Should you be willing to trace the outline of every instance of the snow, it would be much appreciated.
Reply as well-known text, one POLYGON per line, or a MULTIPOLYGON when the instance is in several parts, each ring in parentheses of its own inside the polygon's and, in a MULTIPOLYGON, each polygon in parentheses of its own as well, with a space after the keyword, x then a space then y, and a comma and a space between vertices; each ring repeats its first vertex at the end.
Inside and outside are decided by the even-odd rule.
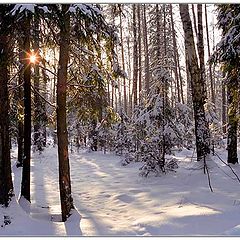
POLYGON ((15 14, 18 9, 20 13, 26 10, 27 11, 34 13, 35 11, 34 6, 35 8, 36 4, 15 4, 15 6, 13 10, 12 11, 12 15, 16 15, 15 14))
MULTIPOLYGON (((70 154, 72 188, 74 204, 76 208, 66 223, 61 222, 60 200, 59 195, 57 148, 49 147, 41 154, 36 152, 32 154, 31 173, 31 205, 23 198, 19 199, 21 176, 21 169, 15 167, 17 152, 15 147, 12 152, 12 166, 15 191, 15 197, 8 208, 0 208, 0 236, 81 236, 140 236, 179 235, 185 236, 200 235, 240 235, 240 196, 239 191, 240 185, 230 168, 213 156, 208 162, 213 192, 208 187, 207 175, 203 174, 202 163, 196 162, 192 158, 192 150, 184 150, 176 153, 175 157, 178 161, 179 167, 176 172, 171 172, 159 177, 139 177, 139 169, 143 163, 131 163, 124 167, 120 164, 121 158, 111 153, 93 152, 82 150, 78 153, 76 149, 70 154), (8 225, 7 220, 12 222, 8 225)), ((226 150, 216 151, 222 159, 226 160, 226 150)), ((231 165, 235 172, 240 176, 240 165, 231 165)))

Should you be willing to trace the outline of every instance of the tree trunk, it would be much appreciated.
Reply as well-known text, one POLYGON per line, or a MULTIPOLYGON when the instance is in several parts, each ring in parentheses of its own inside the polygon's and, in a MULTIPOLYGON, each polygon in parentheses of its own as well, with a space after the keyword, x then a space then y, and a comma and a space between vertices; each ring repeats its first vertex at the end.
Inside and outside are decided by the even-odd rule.
POLYGON ((140 94, 142 90, 142 64, 141 47, 141 34, 142 36, 141 31, 141 10, 140 6, 142 5, 138 4, 137 7, 137 11, 138 27, 138 74, 139 72, 138 76, 139 90, 139 97, 140 95, 140 94))
POLYGON ((192 13, 193 17, 194 29, 196 37, 197 37, 198 33, 197 25, 196 21, 197 23, 196 18, 196 16, 195 11, 194 4, 192 4, 192 13))
POLYGON ((137 37, 136 12, 136 4, 133 4, 133 39, 134 43, 133 48, 133 104, 135 108, 137 104, 137 88, 138 70, 138 60, 137 37))
POLYGON ((228 130, 227 143, 228 157, 227 162, 233 164, 238 163, 237 150, 237 136, 238 118, 237 114, 238 108, 238 80, 236 79, 228 79, 227 86, 228 107, 228 130))
POLYGON ((226 105, 227 107, 226 98, 226 87, 224 83, 223 84, 223 80, 221 84, 222 86, 222 126, 223 134, 225 135, 227 132, 227 128, 226 126, 227 122, 226 105))
POLYGON ((70 25, 69 4, 63 4, 62 9, 60 21, 61 21, 60 30, 60 42, 59 59, 59 63, 57 79, 57 127, 58 147, 59 169, 59 179, 60 193, 62 216, 62 221, 66 221, 68 216, 70 215, 70 211, 74 208, 73 203, 71 192, 70 169, 69 163, 68 148, 68 138, 66 118, 66 98, 67 76, 67 67, 69 59, 70 32, 70 25))
POLYGON ((24 149, 24 118, 23 120, 24 112, 24 105, 23 101, 24 97, 23 94, 23 90, 22 86, 24 82, 23 76, 24 74, 24 68, 21 66, 24 65, 23 58, 24 60, 24 51, 21 49, 24 49, 23 43, 23 39, 19 39, 19 43, 18 41, 20 51, 19 54, 19 60, 21 64, 19 71, 18 83, 19 87, 18 88, 18 134, 17 138, 18 146, 18 158, 16 166, 18 167, 22 167, 23 165, 23 161, 24 153, 23 155, 24 149))
MULTIPOLYGON (((0 205, 8 206, 10 200, 13 195, 13 186, 11 172, 10 144, 9 119, 9 110, 8 87, 8 83, 9 79, 8 66, 9 48, 8 44, 9 40, 9 37, 3 34, 0 37, 0 50, 1 54, 0 61, 0 97, 1 101, 0 112, 0 187, 0 205)), ((3 22, 0 25, 0 30, 3 30, 5 28, 3 22)))
POLYGON ((171 20, 172 36, 173 40, 173 44, 174 54, 173 52, 174 58, 174 73, 177 85, 177 91, 178 101, 180 104, 181 100, 180 93, 181 95, 181 93, 179 81, 178 68, 177 53, 178 49, 177 51, 176 37, 175 32, 173 19, 172 4, 170 4, 170 10, 171 20))
MULTIPOLYGON (((39 66, 37 62, 35 63, 37 64, 33 64, 34 66, 34 90, 35 88, 34 97, 34 119, 33 123, 34 135, 34 144, 37 148, 38 151, 42 151, 42 138, 41 123, 44 121, 41 121, 42 113, 42 100, 39 95, 40 91, 40 75, 39 66)), ((34 16, 33 41, 34 54, 37 58, 38 62, 39 56, 38 58, 39 46, 39 19, 37 14, 34 16)))
MULTIPOLYGON (((122 65, 123 70, 125 73, 125 67, 124 52, 123 35, 122 17, 122 12, 120 12, 120 33, 121 45, 121 49, 122 65)), ((123 88, 124 92, 123 100, 124 104, 124 111, 126 115, 127 111, 127 100, 126 83, 126 79, 124 76, 123 80, 123 84, 124 84, 123 88)))
MULTIPOLYGON (((212 66, 210 62, 209 65, 209 72, 210 80, 211 96, 211 100, 214 104, 215 102, 215 98, 214 85, 214 81, 212 71, 212 66)), ((210 50, 209 34, 208 25, 207 8, 206 3, 205 6, 205 13, 206 29, 207 42, 208 52, 208 57, 210 58, 211 55, 210 50)))
POLYGON ((147 94, 149 93, 150 85, 150 78, 149 61, 149 53, 148 46, 147 29, 146 12, 146 4, 144 4, 143 7, 143 32, 144 50, 144 59, 145 77, 145 89, 147 94))
MULTIPOLYGON (((200 66, 201 80, 203 84, 204 82, 203 87, 207 86, 206 85, 205 74, 205 68, 204 53, 204 49, 203 32, 202 15, 202 4, 197 4, 198 22, 198 31, 197 40, 197 44, 199 59, 200 66)), ((206 94, 206 90, 204 87, 203 92, 205 94, 206 94)), ((206 98, 208 96, 205 96, 205 100, 206 98)))
POLYGON ((190 74, 191 78, 193 105, 194 109, 195 127, 196 144, 197 160, 199 161, 204 159, 206 155, 210 153, 210 147, 209 130, 207 122, 205 116, 204 106, 205 102, 204 82, 202 82, 201 74, 200 69, 198 65, 197 53, 196 52, 193 34, 192 25, 189 13, 188 4, 180 4, 180 13, 182 21, 184 32, 184 37, 186 48, 188 63, 188 67, 190 74))
POLYGON ((25 17, 24 26, 24 56, 24 82, 24 153, 23 166, 22 175, 21 194, 24 198, 30 202, 30 169, 31 147, 31 70, 29 57, 30 51, 30 17, 26 12, 27 16, 25 17))

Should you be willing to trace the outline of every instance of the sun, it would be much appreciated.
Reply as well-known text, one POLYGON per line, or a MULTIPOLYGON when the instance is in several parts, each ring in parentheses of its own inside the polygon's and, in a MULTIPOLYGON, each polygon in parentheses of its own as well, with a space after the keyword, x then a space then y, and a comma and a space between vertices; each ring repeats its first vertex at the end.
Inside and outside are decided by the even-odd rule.
POLYGON ((31 56, 30 54, 30 62, 32 63, 36 63, 37 59, 36 55, 32 54, 31 56))

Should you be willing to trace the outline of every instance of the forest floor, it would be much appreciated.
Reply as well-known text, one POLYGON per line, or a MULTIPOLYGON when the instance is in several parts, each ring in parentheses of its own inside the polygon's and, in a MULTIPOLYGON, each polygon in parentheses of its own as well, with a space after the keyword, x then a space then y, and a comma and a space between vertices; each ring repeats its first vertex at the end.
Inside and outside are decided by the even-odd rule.
MULTIPOLYGON (((109 153, 81 151, 70 153, 72 189, 74 204, 76 209, 66 223, 61 222, 58 178, 58 171, 57 148, 49 147, 41 154, 36 152, 32 154, 31 173, 31 206, 22 201, 18 201, 21 180, 21 169, 15 167, 17 151, 13 150, 13 169, 15 196, 9 208, 0 208, 0 235, 11 236, 23 236, 27 235, 36 236, 48 235, 53 236, 59 235, 64 236, 107 236, 146 236, 173 235, 177 236, 210 235, 240 235, 240 183, 229 167, 225 165, 216 157, 212 157, 212 161, 208 161, 209 171, 213 193, 209 188, 207 175, 203 173, 200 164, 192 159, 192 151, 186 150, 176 153, 179 167, 175 172, 170 172, 157 177, 139 177, 139 169, 142 163, 132 163, 126 166, 121 165, 122 158, 109 153)), ((216 150, 221 158, 226 161, 226 150, 216 150)), ((236 174, 240 177, 240 165, 231 165, 236 174)))

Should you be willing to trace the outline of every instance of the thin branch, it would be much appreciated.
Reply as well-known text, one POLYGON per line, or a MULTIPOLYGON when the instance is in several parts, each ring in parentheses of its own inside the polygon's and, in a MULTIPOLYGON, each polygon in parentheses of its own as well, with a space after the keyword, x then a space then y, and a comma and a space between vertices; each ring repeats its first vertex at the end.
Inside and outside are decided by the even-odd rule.
POLYGON ((39 67, 49 72, 55 76, 57 77, 57 74, 47 68, 43 66, 39 65, 39 67))
POLYGON ((51 107, 56 108, 56 105, 55 105, 51 103, 41 95, 39 91, 36 90, 34 86, 31 85, 32 88, 34 92, 38 94, 43 100, 51 106, 51 107))
POLYGON ((236 177, 239 182, 240 182, 240 178, 238 176, 234 171, 230 165, 223 161, 221 157, 216 153, 213 154, 216 155, 222 163, 223 163, 230 168, 233 173, 236 177))

